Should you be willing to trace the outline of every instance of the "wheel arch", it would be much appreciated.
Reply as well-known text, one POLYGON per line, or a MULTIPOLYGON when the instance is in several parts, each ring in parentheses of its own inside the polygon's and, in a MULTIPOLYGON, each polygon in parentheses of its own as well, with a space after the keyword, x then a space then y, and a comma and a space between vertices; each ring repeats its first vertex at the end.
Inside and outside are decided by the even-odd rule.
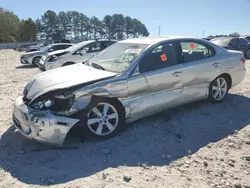
POLYGON ((32 59, 34 60, 36 58, 41 58, 43 57, 39 55, 37 56, 36 56, 32 59))
POLYGON ((117 98, 115 97, 109 97, 101 96, 93 95, 91 99, 91 103, 93 100, 100 100, 101 101, 106 99, 107 100, 112 100, 113 101, 119 106, 123 113, 125 119, 126 113, 125 108, 121 101, 117 98))
POLYGON ((67 134, 66 138, 67 138, 69 134, 74 133, 78 134, 81 138, 82 137, 86 138, 88 136, 84 133, 83 135, 80 130, 82 126, 82 121, 81 116, 82 118, 82 113, 86 113, 86 108, 88 109, 90 104, 94 102, 96 100, 98 102, 102 102, 104 100, 110 100, 115 102, 115 104, 117 104, 119 109, 121 109, 124 117, 123 117, 125 121, 126 114, 125 113, 125 108, 122 103, 118 98, 114 97, 110 98, 112 97, 98 96, 93 94, 91 97, 90 101, 87 106, 83 109, 77 112, 73 115, 70 117, 77 118, 80 120, 77 124, 76 124, 70 128, 69 132, 67 134))
POLYGON ((64 63, 62 66, 62 67, 65 66, 72 65, 76 63, 74 62, 69 61, 69 62, 64 63))
POLYGON ((34 57, 33 56, 32 63, 34 63, 34 60, 37 58, 41 59, 43 57, 39 55, 34 57))
POLYGON ((219 75, 217 78, 221 76, 225 77, 227 79, 229 87, 230 90, 232 86, 232 79, 231 75, 227 73, 222 73, 224 74, 219 75))

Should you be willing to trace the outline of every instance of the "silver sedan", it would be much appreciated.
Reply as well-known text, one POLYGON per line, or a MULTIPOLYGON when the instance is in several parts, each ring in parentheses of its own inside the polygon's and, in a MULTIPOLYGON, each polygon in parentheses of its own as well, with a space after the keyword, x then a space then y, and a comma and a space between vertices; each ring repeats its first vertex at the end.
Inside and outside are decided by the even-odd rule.
POLYGON ((26 53, 20 56, 21 65, 22 64, 37 65, 41 58, 43 56, 49 53, 50 52, 54 52, 54 51, 66 49, 72 46, 74 44, 68 43, 58 43, 56 44, 52 44, 41 49, 42 50, 34 51, 26 52, 26 53))
POLYGON ((243 53, 235 51, 229 51, 207 41, 201 39, 178 37, 147 37, 149 38, 128 39, 112 45, 101 52, 87 62, 60 68, 39 74, 25 86, 23 95, 16 99, 13 116, 13 120, 16 127, 25 137, 44 143, 62 146, 68 132, 73 128, 78 128, 81 133, 95 136, 101 138, 109 137, 119 132, 126 122, 131 122, 169 108, 199 100, 207 99, 213 102, 220 102, 224 100, 229 90, 243 80, 246 72, 245 65, 245 59, 243 53))

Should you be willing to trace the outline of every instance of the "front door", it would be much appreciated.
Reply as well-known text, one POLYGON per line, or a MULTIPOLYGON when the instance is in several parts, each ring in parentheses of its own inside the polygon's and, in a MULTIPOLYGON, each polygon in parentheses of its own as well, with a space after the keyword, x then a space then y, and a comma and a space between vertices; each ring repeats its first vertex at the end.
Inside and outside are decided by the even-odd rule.
POLYGON ((128 83, 128 87, 130 97, 132 102, 131 115, 133 117, 141 117, 152 114, 157 112, 177 105, 182 102, 182 85, 181 76, 182 72, 181 70, 182 66, 179 62, 179 57, 176 52, 177 50, 177 44, 173 41, 171 42, 166 42, 157 46, 144 57, 139 64, 138 74, 133 75, 129 78, 128 83))

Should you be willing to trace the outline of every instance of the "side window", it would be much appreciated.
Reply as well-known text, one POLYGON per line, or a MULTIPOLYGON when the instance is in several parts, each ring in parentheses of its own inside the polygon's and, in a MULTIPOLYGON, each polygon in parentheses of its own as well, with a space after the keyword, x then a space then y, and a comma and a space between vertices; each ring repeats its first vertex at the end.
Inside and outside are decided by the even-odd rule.
POLYGON ((70 47, 72 45, 60 45, 60 49, 66 49, 70 47))
POLYGON ((238 39, 240 44, 242 45, 246 44, 246 43, 245 39, 240 38, 238 39))
POLYGON ((139 64, 139 72, 142 73, 143 73, 159 69, 167 67, 178 64, 179 63, 176 52, 176 43, 167 42, 165 43, 160 45, 156 47, 143 58, 139 64))
POLYGON ((89 53, 101 51, 101 42, 96 42, 94 43, 93 43, 89 45, 88 44, 88 48, 87 53, 89 53))
POLYGON ((211 47, 208 46, 204 44, 204 45, 202 44, 190 41, 180 42, 184 62, 189 62, 204 59, 210 57, 211 57, 215 54, 215 50, 211 47))
POLYGON ((232 46, 234 46, 238 45, 238 39, 237 38, 233 38, 230 43, 231 43, 232 46))
POLYGON ((248 37, 244 38, 247 40, 248 43, 250 41, 250 37, 248 37))
POLYGON ((87 51, 86 52, 86 53, 90 53, 97 52, 101 51, 101 42, 94 42, 96 43, 92 43, 83 47, 76 51, 73 55, 80 55, 83 50, 87 51))
POLYGON ((47 50, 50 52, 56 51, 56 50, 60 49, 58 45, 56 45, 47 50))

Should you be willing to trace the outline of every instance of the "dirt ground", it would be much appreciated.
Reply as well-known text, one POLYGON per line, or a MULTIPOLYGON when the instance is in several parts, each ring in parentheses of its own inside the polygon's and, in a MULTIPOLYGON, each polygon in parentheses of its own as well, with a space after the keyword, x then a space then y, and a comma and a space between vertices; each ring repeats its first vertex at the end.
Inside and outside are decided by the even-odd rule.
MULTIPOLYGON (((205 101, 187 105, 168 112, 163 112, 128 125, 125 131, 113 138, 102 142, 90 140, 82 141, 75 137, 69 138, 64 149, 54 149, 23 138, 12 126, 11 118, 14 100, 17 96, 22 94, 23 89, 30 78, 40 72, 38 68, 22 66, 19 60, 21 53, 10 50, 0 50, 0 188, 46 187, 85 188, 164 188, 195 188, 226 187, 245 188, 250 187, 250 90, 250 75, 249 70, 243 83, 232 89, 226 101, 219 104, 211 104, 205 101)), ((250 71, 250 60, 245 64, 250 71)))

